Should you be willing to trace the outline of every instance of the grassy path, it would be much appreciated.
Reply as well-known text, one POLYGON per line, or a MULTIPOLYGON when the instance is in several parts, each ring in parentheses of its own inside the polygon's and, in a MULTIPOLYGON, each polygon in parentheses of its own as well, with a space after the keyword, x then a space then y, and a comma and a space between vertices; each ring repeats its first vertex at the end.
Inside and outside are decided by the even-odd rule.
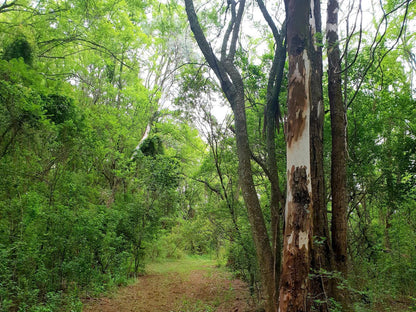
POLYGON ((147 270, 148 274, 138 279, 134 284, 121 288, 113 296, 87 300, 83 312, 167 312, 246 312, 255 310, 250 305, 250 299, 246 285, 242 281, 233 279, 230 274, 221 269, 216 268, 215 261, 197 258, 186 258, 186 259, 150 265, 147 270))

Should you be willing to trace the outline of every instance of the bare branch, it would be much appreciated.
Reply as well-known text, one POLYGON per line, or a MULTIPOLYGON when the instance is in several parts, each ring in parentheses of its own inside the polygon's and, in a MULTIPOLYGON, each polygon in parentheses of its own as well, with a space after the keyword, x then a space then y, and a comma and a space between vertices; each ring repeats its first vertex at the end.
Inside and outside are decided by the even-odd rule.
MULTIPOLYGON (((393 9, 389 12, 384 14, 382 19, 377 30, 377 34, 383 21, 386 23, 385 30, 379 40, 376 39, 377 35, 375 37, 373 43, 371 47, 371 59, 370 61, 364 70, 362 76, 354 93, 352 97, 348 102, 347 107, 349 107, 353 102, 358 94, 361 87, 368 72, 375 62, 376 61, 375 57, 375 53, 377 49, 382 43, 387 31, 387 17, 394 12, 404 5, 406 5, 405 11, 400 31, 395 42, 393 44, 378 60, 376 68, 373 70, 377 70, 380 67, 382 62, 387 55, 389 53, 396 47, 404 31, 407 19, 408 12, 409 6, 411 0, 407 0, 402 3, 397 7, 393 9)), ((383 6, 382 8, 384 12, 383 6)))
POLYGON ((221 61, 224 62, 226 61, 227 57, 227 50, 228 42, 234 26, 236 17, 235 6, 235 1, 230 1, 229 4, 230 7, 231 5, 231 19, 229 23, 223 39, 221 51, 221 61))
MULTIPOLYGON (((350 41, 352 38, 352 34, 354 33, 358 17, 359 14, 360 16, 360 26, 359 35, 358 46, 355 53, 353 61, 344 69, 338 73, 341 73, 345 71, 346 71, 353 66, 357 59, 360 51, 362 41, 363 25, 363 16, 362 9, 361 0, 359 2, 359 9, 358 9, 353 29, 350 37, 347 35, 346 49, 345 49, 343 54, 340 59, 342 60, 345 57, 347 60, 347 54, 348 48, 350 41)), ((375 38, 377 36, 379 29, 378 28, 376 34, 375 38)))
POLYGON ((132 70, 134 68, 129 65, 119 58, 118 55, 106 47, 98 43, 91 40, 81 38, 74 36, 66 38, 56 38, 44 41, 38 43, 39 46, 45 46, 51 44, 53 44, 43 51, 39 53, 38 57, 45 57, 43 58, 49 57, 45 55, 45 54, 60 46, 62 46, 68 43, 76 42, 80 42, 85 44, 90 49, 97 50, 105 53, 109 55, 122 64, 128 68, 132 70))
POLYGON ((280 34, 277 28, 277 27, 264 4, 263 0, 257 0, 257 2, 262 13, 264 18, 268 24, 273 34, 276 43, 280 41, 281 41, 280 34))
POLYGON ((233 34, 230 46, 230 49, 228 57, 227 56, 228 61, 233 61, 236 51, 236 47, 242 19, 245 6, 245 0, 241 0, 239 4, 238 12, 236 17, 235 24, 233 30, 233 34))
POLYGON ((18 6, 17 1, 18 0, 15 0, 9 3, 7 3, 7 0, 5 0, 1 6, 0 7, 0 13, 3 13, 11 10, 7 10, 7 9, 12 7, 14 6, 18 6))

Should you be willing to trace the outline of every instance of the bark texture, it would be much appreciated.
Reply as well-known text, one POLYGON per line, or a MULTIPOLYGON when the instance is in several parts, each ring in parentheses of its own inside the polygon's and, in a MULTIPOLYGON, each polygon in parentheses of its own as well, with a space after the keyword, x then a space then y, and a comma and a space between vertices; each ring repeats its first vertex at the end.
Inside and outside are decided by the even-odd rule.
POLYGON ((328 66, 328 92, 330 107, 332 139, 331 172, 332 221, 331 225, 332 239, 332 245, 336 269, 346 277, 347 273, 347 201, 346 164, 346 114, 343 101, 341 79, 341 70, 340 51, 338 41, 338 15, 339 5, 338 0, 328 0, 327 20, 328 66))
POLYGON ((313 207, 311 177, 310 134, 311 69, 311 63, 308 48, 311 44, 309 30, 310 20, 309 20, 311 4, 309 0, 286 0, 287 16, 287 36, 289 63, 288 112, 286 127, 287 153, 287 194, 285 210, 285 223, 283 257, 279 301, 279 311, 284 312, 297 311, 295 312, 309 311, 308 295, 309 283, 309 271, 312 243, 312 219, 313 207))

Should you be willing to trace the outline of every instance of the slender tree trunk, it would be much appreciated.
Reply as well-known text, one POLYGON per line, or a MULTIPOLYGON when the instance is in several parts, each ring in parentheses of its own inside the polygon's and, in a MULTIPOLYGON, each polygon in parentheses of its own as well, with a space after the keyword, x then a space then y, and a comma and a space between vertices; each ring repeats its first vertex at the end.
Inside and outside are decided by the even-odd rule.
POLYGON ((280 281, 281 257, 282 257, 281 248, 281 228, 280 224, 281 212, 281 204, 283 205, 284 199, 279 184, 279 179, 276 152, 276 131, 279 126, 280 111, 279 96, 282 85, 286 55, 286 43, 285 39, 286 33, 286 28, 284 25, 279 33, 262 0, 257 0, 258 3, 264 17, 272 31, 276 45, 275 53, 271 69, 269 74, 267 90, 265 116, 264 122, 265 126, 266 145, 267 153, 267 163, 268 177, 270 182, 271 188, 270 210, 271 214, 271 228, 273 251, 275 262, 274 271, 276 289, 278 289, 280 281))
POLYGON ((260 204, 254 184, 251 166, 251 151, 249 145, 245 110, 244 87, 244 83, 242 77, 233 63, 235 54, 239 30, 245 4, 245 0, 238 2, 238 11, 236 2, 230 2, 232 18, 225 34, 221 52, 221 59, 218 59, 214 53, 203 32, 196 15, 192 0, 185 0, 186 11, 191 28, 197 42, 206 60, 216 75, 220 83, 222 90, 230 103, 235 117, 236 142, 239 165, 239 180, 251 227, 261 276, 261 280, 265 294, 266 300, 266 312, 275 312, 277 309, 277 293, 275 285, 274 270, 274 263, 271 245, 260 204))
POLYGON ((236 104, 233 108, 235 119, 237 150, 239 162, 239 178, 244 200, 247 210, 256 249, 256 253, 259 264, 261 279, 267 300, 266 303, 266 311, 276 311, 277 293, 275 282, 275 274, 273 255, 268 234, 263 215, 254 184, 251 166, 251 156, 246 125, 245 106, 243 94, 241 98, 237 99, 236 104))
MULTIPOLYGON (((234 228, 235 233, 237 237, 238 242, 242 248, 244 257, 249 258, 250 252, 247 247, 241 234, 241 230, 240 229, 237 221, 237 217, 235 213, 235 201, 233 195, 230 196, 225 184, 222 171, 220 165, 217 144, 213 129, 210 123, 212 137, 208 140, 214 160, 216 169, 220 182, 222 193, 220 191, 216 193, 221 196, 219 197, 226 202, 231 218, 234 228)), ((254 286, 253 274, 250 272, 253 272, 252 267, 251 261, 248 261, 247 265, 247 269, 250 273, 250 289, 254 286)), ((211 191, 214 188, 210 187, 211 191)), ((209 185, 208 182, 204 184, 209 185)))
POLYGON ((275 286, 277 290, 278 288, 280 280, 281 256, 281 245, 280 204, 282 201, 282 194, 280 189, 276 155, 275 133, 276 129, 275 117, 272 110, 266 112, 266 118, 268 123, 266 129, 266 143, 268 154, 267 165, 270 175, 271 192, 270 207, 271 219, 272 247, 275 261, 274 268, 275 286))
POLYGON ((285 226, 282 271, 281 275, 279 303, 279 312, 294 312, 309 311, 309 304, 307 298, 309 286, 309 270, 311 258, 312 238, 312 217, 313 211, 311 175, 310 141, 311 83, 312 71, 309 51, 312 47, 310 32, 310 22, 309 18, 312 4, 311 0, 286 0, 287 16, 287 36, 289 63, 288 112, 286 127, 287 151, 287 194, 285 212, 285 226))
POLYGON ((338 41, 338 15, 339 5, 338 0, 328 0, 327 20, 328 66, 328 92, 330 107, 332 139, 331 172, 332 221, 331 225, 332 237, 332 247, 334 252, 335 268, 346 277, 347 273, 347 195, 346 172, 346 114, 343 101, 341 79, 341 68, 340 53, 338 41))
POLYGON ((326 204, 323 162, 323 133, 324 113, 322 79, 322 43, 319 35, 321 32, 321 9, 319 0, 311 0, 313 4, 311 7, 310 20, 312 24, 310 27, 311 31, 310 36, 310 40, 313 46, 308 50, 311 57, 311 77, 311 108, 310 127, 311 131, 310 135, 311 175, 313 206, 313 233, 315 241, 312 252, 311 267, 313 275, 310 292, 314 307, 318 311, 328 311, 327 304, 328 298, 333 295, 334 287, 332 282, 322 271, 333 271, 333 255, 329 230, 326 204))

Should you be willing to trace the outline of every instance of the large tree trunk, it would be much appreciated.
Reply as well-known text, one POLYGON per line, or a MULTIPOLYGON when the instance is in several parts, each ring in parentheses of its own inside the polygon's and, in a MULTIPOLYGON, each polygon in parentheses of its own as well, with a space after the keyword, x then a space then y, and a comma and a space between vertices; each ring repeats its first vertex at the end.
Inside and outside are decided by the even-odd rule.
POLYGON ((312 3, 308 0, 286 0, 287 16, 287 37, 289 60, 288 113, 286 124, 287 154, 287 194, 285 212, 285 226, 282 271, 281 275, 279 303, 279 311, 284 312, 297 311, 295 312, 309 311, 309 304, 307 298, 309 286, 309 272, 313 234, 312 229, 313 201, 312 195, 310 145, 311 80, 313 70, 309 51, 312 47, 310 32, 310 22, 309 18, 312 3))
POLYGON ((340 53, 338 41, 338 15, 339 5, 338 0, 328 0, 327 20, 328 66, 328 92, 330 107, 332 139, 331 172, 332 221, 331 225, 332 237, 332 245, 336 269, 342 273, 345 278, 347 274, 347 195, 346 172, 346 114, 343 101, 341 81, 341 68, 340 53))

